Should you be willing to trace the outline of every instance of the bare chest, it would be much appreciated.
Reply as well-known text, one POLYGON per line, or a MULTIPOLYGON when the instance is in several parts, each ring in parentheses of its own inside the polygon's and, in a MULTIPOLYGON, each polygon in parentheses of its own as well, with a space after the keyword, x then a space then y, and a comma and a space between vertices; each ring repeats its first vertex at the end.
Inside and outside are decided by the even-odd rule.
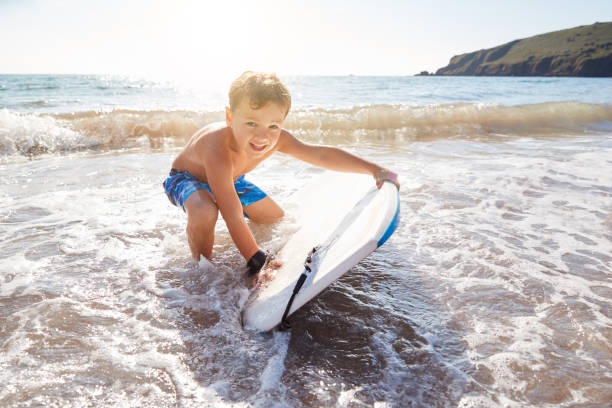
POLYGON ((271 152, 260 158, 248 158, 244 154, 236 156, 233 161, 233 178, 234 180, 239 177, 254 170, 258 165, 271 155, 271 152))

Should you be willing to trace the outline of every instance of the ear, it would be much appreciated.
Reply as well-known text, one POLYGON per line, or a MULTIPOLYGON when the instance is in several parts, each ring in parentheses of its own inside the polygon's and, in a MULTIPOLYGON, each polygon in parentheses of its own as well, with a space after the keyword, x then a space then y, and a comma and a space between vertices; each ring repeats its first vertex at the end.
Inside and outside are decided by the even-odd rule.
POLYGON ((226 116, 226 125, 229 127, 231 127, 231 113, 230 108, 226 106, 225 110, 226 116))

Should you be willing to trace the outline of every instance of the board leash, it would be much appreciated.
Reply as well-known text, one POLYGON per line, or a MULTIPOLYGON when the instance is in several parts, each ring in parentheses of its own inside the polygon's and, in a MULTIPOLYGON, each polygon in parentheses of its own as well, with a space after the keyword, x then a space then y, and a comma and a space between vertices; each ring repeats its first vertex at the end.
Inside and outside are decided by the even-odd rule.
POLYGON ((291 325, 287 318, 288 315, 295 297, 298 293, 312 270, 310 265, 311 265, 313 256, 316 252, 319 247, 312 247, 312 249, 306 258, 304 265, 304 269, 297 282, 294 288, 291 296, 286 307, 282 317, 281 322, 278 327, 280 331, 283 331, 291 329, 291 325))

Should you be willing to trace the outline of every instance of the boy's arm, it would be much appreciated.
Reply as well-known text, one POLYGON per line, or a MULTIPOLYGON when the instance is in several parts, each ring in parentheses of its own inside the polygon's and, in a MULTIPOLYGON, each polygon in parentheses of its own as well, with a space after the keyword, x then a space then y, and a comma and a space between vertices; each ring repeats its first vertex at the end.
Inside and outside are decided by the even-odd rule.
POLYGON ((278 143, 278 151, 284 153, 288 154, 298 159, 316 166, 336 171, 369 174, 375 178, 377 186, 380 188, 385 180, 389 180, 399 187, 399 182, 397 174, 374 163, 361 158, 336 147, 306 144, 302 142, 287 132, 283 130, 278 143))
POLYGON ((233 170, 230 156, 228 151, 222 148, 208 148, 202 155, 208 181, 208 183, 215 197, 215 201, 226 224, 231 237, 240 252, 246 260, 250 260, 259 249, 251 231, 246 222, 241 203, 238 197, 233 184, 233 170))

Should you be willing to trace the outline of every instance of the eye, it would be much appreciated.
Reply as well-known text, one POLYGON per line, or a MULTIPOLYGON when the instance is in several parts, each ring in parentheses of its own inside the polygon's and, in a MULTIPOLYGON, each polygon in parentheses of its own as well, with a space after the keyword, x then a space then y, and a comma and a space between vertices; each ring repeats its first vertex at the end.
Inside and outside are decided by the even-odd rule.
POLYGON ((275 130, 279 129, 279 126, 277 125, 270 125, 269 128, 275 130))
POLYGON ((250 121, 245 124, 250 127, 254 127, 256 126, 255 122, 250 121))

